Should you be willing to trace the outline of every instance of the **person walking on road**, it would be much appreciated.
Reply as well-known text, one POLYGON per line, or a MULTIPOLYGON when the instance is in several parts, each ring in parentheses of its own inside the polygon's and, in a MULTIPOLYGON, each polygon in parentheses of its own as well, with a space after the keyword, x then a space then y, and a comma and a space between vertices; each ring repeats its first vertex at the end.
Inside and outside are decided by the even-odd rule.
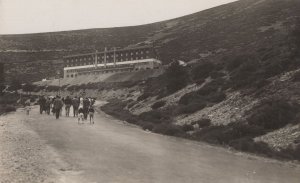
POLYGON ((30 104, 31 106, 29 99, 25 102, 25 110, 27 115, 29 115, 30 109, 31 111, 31 107, 30 104))
POLYGON ((71 104, 72 106, 72 101, 70 97, 68 96, 67 96, 64 102, 65 104, 66 116, 69 117, 70 110, 71 104))
POLYGON ((82 106, 80 106, 78 112, 78 124, 82 124, 84 123, 84 111, 82 106), (81 120, 81 123, 80 122, 81 120))
POLYGON ((75 96, 76 97, 72 99, 73 112, 74 118, 75 116, 78 117, 78 110, 80 102, 80 99, 75 96))
POLYGON ((89 112, 90 124, 94 124, 94 111, 95 113, 94 107, 92 104, 89 109, 89 112))
POLYGON ((56 118, 57 119, 59 119, 60 112, 63 106, 63 102, 60 98, 58 95, 54 101, 53 106, 55 112, 56 118))
POLYGON ((45 106, 45 110, 48 115, 50 115, 51 104, 52 102, 50 98, 49 97, 46 101, 45 106))
POLYGON ((44 96, 40 96, 38 102, 40 106, 40 114, 42 114, 45 109, 46 100, 44 96))
POLYGON ((89 105, 90 107, 90 102, 88 98, 86 97, 83 101, 83 107, 84 115, 84 119, 87 120, 89 105))

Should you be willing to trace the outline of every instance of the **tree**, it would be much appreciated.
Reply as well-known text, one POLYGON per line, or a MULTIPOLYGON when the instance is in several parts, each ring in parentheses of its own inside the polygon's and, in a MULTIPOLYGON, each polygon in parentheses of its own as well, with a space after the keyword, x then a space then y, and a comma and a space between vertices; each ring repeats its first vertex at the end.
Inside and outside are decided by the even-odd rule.
POLYGON ((19 79, 15 78, 13 78, 10 84, 10 90, 15 91, 22 88, 21 81, 19 79))
POLYGON ((35 87, 35 85, 28 83, 26 83, 23 87, 23 91, 26 92, 28 92, 29 93, 34 91, 35 87))
POLYGON ((188 75, 184 67, 180 66, 178 62, 173 62, 170 66, 166 71, 166 86, 168 94, 173 93, 183 88, 187 85, 188 81, 188 75))

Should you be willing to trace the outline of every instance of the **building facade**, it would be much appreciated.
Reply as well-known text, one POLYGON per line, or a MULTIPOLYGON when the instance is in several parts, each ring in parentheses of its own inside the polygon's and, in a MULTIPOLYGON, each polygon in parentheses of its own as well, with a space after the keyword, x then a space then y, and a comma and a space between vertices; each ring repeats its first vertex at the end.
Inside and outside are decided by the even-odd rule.
POLYGON ((106 49, 102 52, 97 52, 87 54, 73 55, 64 57, 64 78, 72 78, 80 76, 89 75, 95 75, 107 73, 122 72, 128 72, 146 69, 155 69, 161 67, 161 61, 157 60, 155 54, 154 49, 148 45, 143 47, 134 48, 126 49, 113 49, 108 51, 106 49))

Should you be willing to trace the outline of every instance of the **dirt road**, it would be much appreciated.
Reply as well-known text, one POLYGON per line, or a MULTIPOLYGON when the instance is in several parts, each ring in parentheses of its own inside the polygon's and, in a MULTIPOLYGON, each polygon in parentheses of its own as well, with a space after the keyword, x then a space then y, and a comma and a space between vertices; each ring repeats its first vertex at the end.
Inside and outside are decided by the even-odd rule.
POLYGON ((0 117, 0 182, 90 182, 107 183, 111 182, 130 183, 183 183, 280 183, 284 182, 295 183, 300 183, 300 167, 290 163, 283 163, 240 153, 235 153, 225 149, 187 140, 150 133, 112 118, 102 113, 96 114, 95 124, 91 125, 87 122, 82 125, 78 125, 74 117, 63 117, 57 121, 53 116, 39 115, 36 107, 27 117, 22 110, 0 117))

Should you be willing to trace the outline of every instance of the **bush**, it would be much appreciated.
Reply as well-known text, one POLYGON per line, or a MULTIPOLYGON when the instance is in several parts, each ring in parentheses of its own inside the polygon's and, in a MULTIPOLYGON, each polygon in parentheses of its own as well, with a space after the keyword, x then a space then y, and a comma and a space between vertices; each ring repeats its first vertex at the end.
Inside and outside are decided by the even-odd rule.
POLYGON ((13 112, 16 111, 16 107, 15 107, 11 105, 8 105, 3 107, 3 111, 7 113, 9 112, 13 112))
POLYGON ((213 79, 221 78, 222 77, 226 75, 222 72, 218 71, 213 71, 210 73, 210 77, 213 79))
POLYGON ((300 146, 299 144, 295 147, 290 146, 286 149, 282 149, 280 152, 281 157, 283 157, 287 159, 295 159, 299 161, 300 161, 300 146))
POLYGON ((213 63, 209 62, 203 62, 193 68, 191 72, 191 77, 192 77, 194 81, 196 81, 207 78, 210 74, 215 68, 215 65, 213 63))
POLYGON ((202 128, 207 127, 211 125, 211 120, 209 119, 201 119, 196 122, 198 124, 199 128, 202 128))
POLYGON ((159 101, 155 103, 150 107, 153 109, 157 109, 164 106, 166 103, 165 101, 159 101))
POLYGON ((196 102, 186 105, 179 105, 175 112, 175 113, 179 115, 182 114, 189 114, 194 113, 206 107, 207 104, 204 102, 196 102))
POLYGON ((246 138, 242 138, 234 140, 229 143, 230 146, 237 150, 253 153, 266 155, 266 156, 270 157, 274 157, 276 156, 276 152, 271 149, 266 143, 262 142, 254 142, 253 139, 252 139, 248 137, 244 137, 246 138))
POLYGON ((188 75, 184 67, 180 66, 178 62, 173 62, 170 67, 166 70, 165 77, 167 93, 170 94, 175 92, 187 86, 188 82, 188 75))
MULTIPOLYGON (((265 134, 266 132, 263 128, 246 124, 243 122, 238 122, 234 123, 231 123, 225 126, 224 125, 216 126, 210 126, 204 127, 199 131, 195 134, 195 138, 199 140, 201 140, 216 144, 230 144, 230 142, 237 139, 244 138, 248 137, 251 138, 265 134)), ((208 125, 208 122, 204 122, 202 123, 207 123, 208 125)))
POLYGON ((50 92, 54 92, 59 91, 60 87, 58 86, 53 86, 51 85, 47 87, 46 90, 50 92))
POLYGON ((153 130, 153 132, 162 134, 167 135, 174 136, 178 136, 182 135, 183 132, 181 127, 179 126, 178 126, 171 124, 161 123, 163 124, 156 125, 153 130))
POLYGON ((300 82, 300 72, 296 72, 293 77, 292 80, 294 82, 300 82))
POLYGON ((5 94, 2 96, 0 96, 0 104, 7 105, 11 105, 16 104, 18 99, 19 99, 19 95, 15 93, 16 94, 5 93, 7 94, 5 94))
POLYGON ((214 103, 218 103, 224 100, 226 97, 225 93, 221 90, 222 82, 223 84, 224 80, 215 80, 211 82, 206 84, 201 88, 197 91, 191 92, 186 94, 182 96, 178 102, 180 104, 187 105, 193 103, 207 103, 209 102, 214 103))
POLYGON ((152 95, 149 93, 144 93, 136 99, 138 100, 136 101, 142 101, 150 97, 152 95))
POLYGON ((185 124, 182 126, 182 130, 185 132, 193 131, 194 129, 193 125, 189 124, 185 124))
POLYGON ((143 130, 147 130, 152 131, 154 127, 154 126, 151 122, 147 122, 141 121, 143 122, 138 122, 138 125, 142 127, 143 130))
POLYGON ((160 111, 155 110, 151 110, 153 111, 145 112, 139 115, 139 118, 144 121, 149 122, 151 122, 155 124, 166 123, 170 122, 170 116, 169 116, 164 113, 160 111))
POLYGON ((230 135, 230 133, 226 133, 226 127, 222 125, 220 126, 212 126, 206 127, 193 134, 193 138, 194 138, 197 140, 205 141, 209 143, 216 144, 223 144, 227 142, 233 138, 229 137, 231 138, 225 137, 230 135))
POLYGON ((199 79, 194 82, 198 85, 202 85, 205 81, 205 79, 199 79))
POLYGON ((274 130, 283 127, 289 123, 293 122, 299 110, 299 106, 291 103, 282 99, 269 99, 271 100, 264 101, 257 107, 252 111, 252 115, 247 119, 249 124, 251 125, 260 126, 266 129, 269 129, 274 130))

